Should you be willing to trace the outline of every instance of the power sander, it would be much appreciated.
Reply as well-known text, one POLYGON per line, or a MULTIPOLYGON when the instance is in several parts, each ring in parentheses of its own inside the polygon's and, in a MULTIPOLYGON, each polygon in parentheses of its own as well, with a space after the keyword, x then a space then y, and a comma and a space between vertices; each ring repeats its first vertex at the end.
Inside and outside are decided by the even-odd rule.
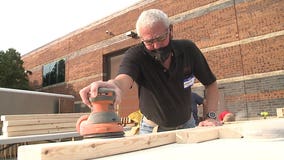
POLYGON ((124 136, 123 126, 121 125, 121 121, 119 116, 115 113, 114 103, 115 99, 115 93, 112 89, 106 88, 99 88, 98 90, 98 94, 96 97, 90 98, 89 99, 91 103, 92 107, 91 109, 92 111, 90 115, 86 115, 82 116, 77 120, 76 129, 78 133, 82 136, 89 138, 90 137, 120 137, 124 136))

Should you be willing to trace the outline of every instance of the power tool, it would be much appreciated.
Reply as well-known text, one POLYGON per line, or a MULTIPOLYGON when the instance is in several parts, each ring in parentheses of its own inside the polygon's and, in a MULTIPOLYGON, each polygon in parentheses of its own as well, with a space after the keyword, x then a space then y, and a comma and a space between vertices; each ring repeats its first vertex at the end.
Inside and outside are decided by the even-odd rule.
POLYGON ((269 117, 269 112, 264 112, 266 111, 262 112, 261 112, 256 115, 262 116, 265 120, 267 117, 268 115, 269 117))
POLYGON ((90 115, 86 115, 82 116, 77 120, 76 127, 77 132, 82 136, 89 138, 90 137, 120 137, 124 136, 124 129, 121 123, 120 117, 116 114, 114 106, 115 96, 116 96, 114 90, 107 88, 98 88, 98 93, 96 97, 92 97, 88 99, 90 100, 92 106, 91 110, 92 110, 90 115))

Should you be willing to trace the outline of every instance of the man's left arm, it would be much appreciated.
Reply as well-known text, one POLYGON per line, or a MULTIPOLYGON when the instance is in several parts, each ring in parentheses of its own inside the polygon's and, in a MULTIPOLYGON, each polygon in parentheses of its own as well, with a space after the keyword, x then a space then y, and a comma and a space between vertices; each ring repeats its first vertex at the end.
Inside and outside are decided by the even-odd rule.
POLYGON ((204 114, 207 114, 209 112, 216 112, 218 108, 218 104, 219 94, 217 85, 216 81, 211 84, 207 86, 205 86, 205 95, 207 103, 206 106, 204 114))
POLYGON ((201 122, 200 121, 199 126, 217 126, 222 124, 216 119, 218 118, 214 119, 207 118, 207 114, 210 112, 215 112, 216 114, 218 107, 218 103, 219 95, 217 83, 216 81, 207 86, 205 86, 205 93, 206 101, 206 105, 204 105, 203 112, 205 119, 206 120, 201 122))

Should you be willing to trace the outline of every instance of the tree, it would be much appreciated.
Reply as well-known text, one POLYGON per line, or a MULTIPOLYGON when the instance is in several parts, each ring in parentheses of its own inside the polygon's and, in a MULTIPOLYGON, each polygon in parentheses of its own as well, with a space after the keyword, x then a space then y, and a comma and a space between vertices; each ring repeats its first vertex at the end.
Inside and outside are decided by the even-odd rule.
POLYGON ((24 68, 23 65, 24 62, 21 59, 20 53, 19 53, 14 49, 10 48, 5 52, 1 50, 0 53, 0 87, 7 88, 8 88, 30 90, 28 78, 24 68))

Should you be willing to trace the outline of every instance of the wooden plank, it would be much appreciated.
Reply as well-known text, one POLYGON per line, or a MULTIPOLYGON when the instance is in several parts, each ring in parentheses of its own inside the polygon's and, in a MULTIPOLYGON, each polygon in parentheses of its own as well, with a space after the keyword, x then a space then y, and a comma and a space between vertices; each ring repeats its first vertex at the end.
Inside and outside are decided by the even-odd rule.
POLYGON ((62 118, 58 119, 38 119, 22 120, 15 120, 3 121, 3 126, 12 126, 29 125, 46 124, 53 123, 61 123, 74 122, 76 123, 79 118, 62 118))
POLYGON ((81 136, 76 132, 65 132, 63 133, 55 133, 47 134, 33 135, 29 135, 13 137, 8 137, 0 136, 0 145, 21 143, 28 142, 42 141, 47 140, 51 140, 62 139, 76 137, 81 138, 81 136))
POLYGON ((23 131, 7 132, 3 132, 3 137, 7 137, 20 136, 31 135, 44 134, 57 133, 68 132, 72 132, 76 131, 76 128, 72 127, 73 128, 61 128, 49 129, 37 130, 23 131))
POLYGON ((5 126, 5 124, 3 125, 2 132, 6 132, 21 131, 29 131, 36 130, 49 129, 66 128, 74 128, 75 130, 76 126, 76 123, 74 122, 72 123, 56 123, 42 124, 30 125, 14 126, 5 126))
POLYGON ((76 118, 76 117, 78 118, 82 116, 83 115, 89 115, 89 113, 62 113, 58 114, 31 114, 15 115, 1 115, 1 121, 17 120, 21 120, 26 119, 24 120, 33 119, 47 119, 64 118, 68 118, 66 117, 72 118, 76 118))
POLYGON ((243 129, 241 125, 242 124, 229 124, 231 125, 226 125, 219 127, 219 137, 220 139, 227 138, 242 138, 244 137, 243 133, 243 129))
POLYGON ((176 142, 180 144, 189 143, 197 143, 206 141, 211 140, 218 139, 219 137, 219 128, 217 127, 199 127, 195 128, 189 129, 178 130, 176 133, 176 142))
POLYGON ((231 125, 227 125, 215 127, 198 127, 191 129, 178 130, 176 134, 177 138, 177 143, 182 143, 180 144, 187 143, 197 143, 212 140, 222 138, 241 138, 243 137, 241 125, 239 124, 233 124, 231 125))
POLYGON ((43 144, 32 145, 20 146, 18 149, 18 160, 44 160, 65 159, 72 160, 89 159, 103 157, 111 155, 144 149, 174 143, 176 142, 176 135, 174 131, 165 132, 134 136, 130 137, 126 137, 114 139, 88 139, 80 141, 68 142, 55 143, 43 144))

